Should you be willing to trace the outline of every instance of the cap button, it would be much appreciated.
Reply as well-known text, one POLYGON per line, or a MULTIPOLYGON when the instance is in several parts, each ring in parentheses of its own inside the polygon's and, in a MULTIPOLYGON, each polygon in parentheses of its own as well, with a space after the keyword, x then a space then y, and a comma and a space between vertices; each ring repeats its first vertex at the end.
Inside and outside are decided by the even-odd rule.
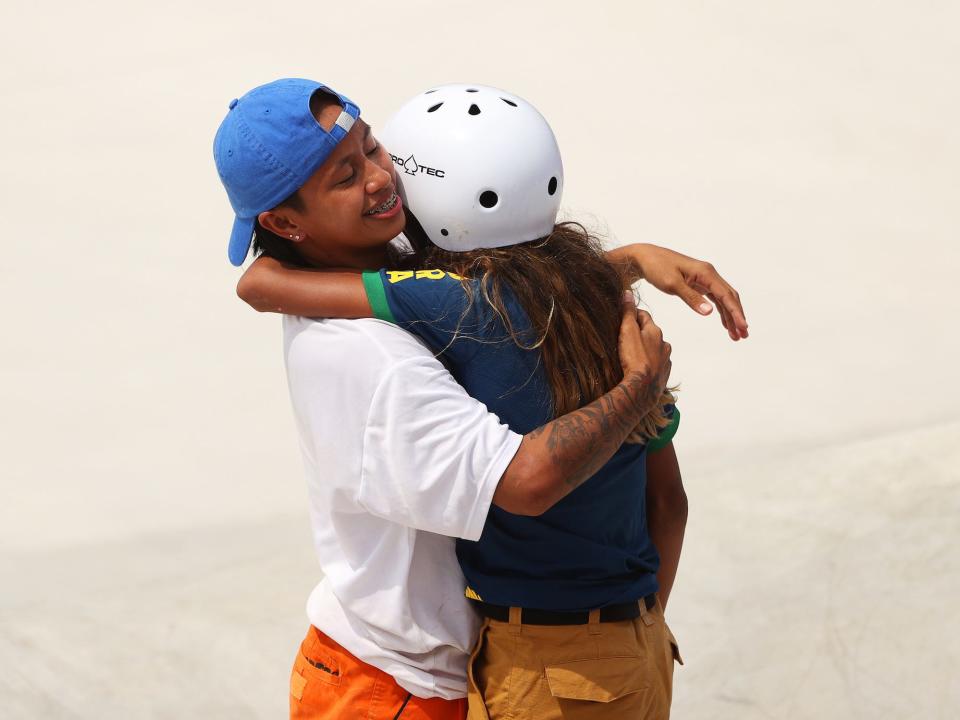
POLYGON ((230 110, 234 109, 234 107, 238 104, 238 100, 239 99, 235 98, 230 101, 229 106, 228 106, 230 110))

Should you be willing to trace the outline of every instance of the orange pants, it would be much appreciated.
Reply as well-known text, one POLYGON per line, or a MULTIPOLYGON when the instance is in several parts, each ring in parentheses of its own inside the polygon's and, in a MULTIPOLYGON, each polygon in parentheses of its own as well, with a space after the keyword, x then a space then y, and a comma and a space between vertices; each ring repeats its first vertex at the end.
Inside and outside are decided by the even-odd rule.
POLYGON ((316 628, 311 626, 295 660, 290 683, 290 717, 295 719, 382 720, 463 720, 466 716, 466 699, 450 701, 438 698, 424 699, 412 695, 398 685, 391 675, 361 661, 316 628))

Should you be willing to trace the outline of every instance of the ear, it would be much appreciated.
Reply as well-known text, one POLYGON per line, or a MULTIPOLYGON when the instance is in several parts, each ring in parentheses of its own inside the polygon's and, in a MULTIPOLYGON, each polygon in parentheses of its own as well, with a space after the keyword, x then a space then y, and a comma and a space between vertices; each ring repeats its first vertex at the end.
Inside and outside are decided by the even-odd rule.
POLYGON ((271 210, 260 213, 258 217, 258 221, 262 227, 280 237, 294 242, 298 242, 305 238, 305 234, 299 227, 287 214, 282 211, 271 210))

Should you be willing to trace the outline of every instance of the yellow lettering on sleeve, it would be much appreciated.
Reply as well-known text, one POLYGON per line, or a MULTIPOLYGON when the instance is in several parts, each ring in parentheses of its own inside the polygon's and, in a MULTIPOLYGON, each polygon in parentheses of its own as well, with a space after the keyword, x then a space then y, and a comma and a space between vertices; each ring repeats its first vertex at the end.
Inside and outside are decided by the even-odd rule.
POLYGON ((416 279, 422 279, 439 280, 444 278, 446 274, 444 271, 437 269, 433 269, 429 270, 420 270, 416 271, 416 279))
POLYGON ((403 280, 409 279, 414 277, 414 271, 387 271, 387 274, 389 281, 391 284, 399 282, 403 280))

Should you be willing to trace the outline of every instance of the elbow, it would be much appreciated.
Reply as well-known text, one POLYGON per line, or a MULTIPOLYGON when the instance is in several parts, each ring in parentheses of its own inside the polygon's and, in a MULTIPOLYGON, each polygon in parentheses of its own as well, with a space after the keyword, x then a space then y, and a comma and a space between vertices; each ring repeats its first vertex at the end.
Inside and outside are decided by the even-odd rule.
POLYGON ((686 526, 689 510, 688 497, 682 485, 670 488, 667 492, 659 493, 647 499, 652 511, 666 517, 670 517, 676 522, 686 526))
POLYGON ((689 505, 687 495, 683 489, 681 488, 677 502, 677 509, 678 519, 682 520, 682 524, 685 526, 687 522, 689 511, 689 505))
POLYGON ((557 502, 559 498, 552 488, 551 484, 543 481, 543 479, 538 479, 531 482, 526 494, 524 501, 524 510, 521 514, 531 517, 537 517, 542 515, 548 511, 557 502))
POLYGON ((515 510, 508 511, 515 515, 529 517, 538 517, 544 514, 554 503, 543 500, 539 498, 531 498, 522 500, 515 510))
POLYGON ((556 491, 559 481, 551 472, 535 460, 518 456, 512 463, 504 480, 504 492, 494 497, 496 504, 504 510, 516 515, 535 517, 543 514, 553 506, 561 497, 556 491))
POLYGON ((553 467, 545 467, 538 463, 529 468, 529 472, 524 482, 524 495, 523 500, 524 510, 521 514, 532 517, 541 516, 553 507, 565 494, 562 490, 566 478, 553 467))
POLYGON ((269 309, 266 304, 259 284, 255 278, 251 278, 248 274, 244 274, 237 283, 236 292, 237 296, 255 310, 259 312, 267 312, 269 309))

